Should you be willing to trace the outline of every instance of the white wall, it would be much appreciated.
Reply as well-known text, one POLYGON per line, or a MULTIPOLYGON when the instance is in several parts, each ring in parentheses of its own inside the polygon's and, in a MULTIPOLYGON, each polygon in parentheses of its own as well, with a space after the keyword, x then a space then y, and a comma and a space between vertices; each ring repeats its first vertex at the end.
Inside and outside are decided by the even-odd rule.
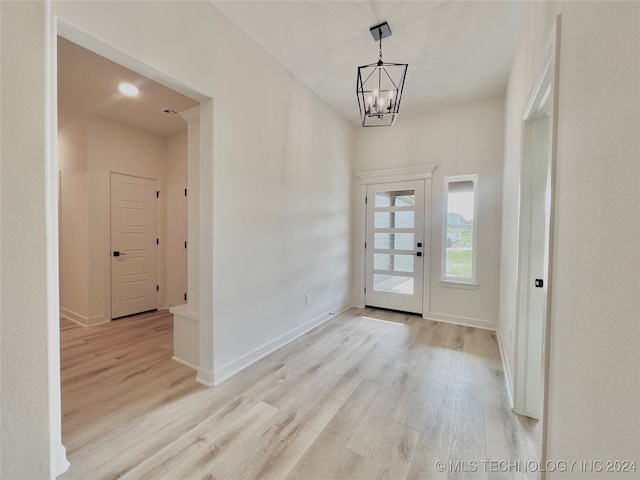
MULTIPOLYGON (((395 126, 390 129, 371 128, 357 130, 356 171, 370 171, 428 164, 437 164, 432 183, 432 227, 429 238, 431 243, 430 270, 430 311, 424 315, 431 318, 494 327, 498 320, 499 272, 497 268, 500 250, 501 168, 503 155, 504 115, 504 98, 496 98, 432 111, 417 117, 399 117, 395 126), (443 222, 443 179, 447 176, 478 173, 479 177, 477 231, 477 290, 472 290, 446 287, 440 284, 443 222)), ((353 225, 360 225, 358 218, 353 225)))
POLYGON ((166 206, 163 238, 165 253, 165 264, 162 294, 163 306, 171 307, 185 303, 184 295, 187 291, 187 250, 183 247, 187 237, 187 199, 184 194, 187 176, 188 136, 186 131, 166 138, 165 143, 166 148, 165 187, 162 195, 166 206))
POLYGON ((60 442, 59 351, 59 332, 54 320, 58 314, 57 291, 51 287, 57 280, 57 235, 51 235, 57 228, 57 170, 50 168, 51 139, 49 99, 55 87, 48 66, 48 59, 53 53, 46 36, 48 12, 46 5, 39 2, 0 2, 1 20, 1 126, 0 150, 1 162, 1 223, 0 279, 2 286, 1 312, 1 378, 0 475, 5 479, 19 478, 40 479, 53 477, 60 442))
MULTIPOLYGON (((640 5, 636 2, 533 2, 526 8, 507 95, 503 227, 505 242, 501 260, 502 282, 500 329, 503 342, 515 316, 515 243, 517 239, 517 188, 520 157, 520 117, 536 75, 554 17, 558 13, 562 14, 554 228, 551 294, 549 389, 546 414, 547 442, 544 454, 550 460, 638 460, 640 449, 640 301, 638 297, 640 262, 637 240, 640 236, 638 191, 640 183, 640 119, 638 111, 640 96, 640 5)), ((547 474, 547 478, 586 478, 584 473, 576 471, 571 474, 547 474)), ((614 473, 616 478, 637 478, 637 472, 614 473)), ((513 365, 512 346, 508 346, 508 360, 513 365)), ((602 473, 599 478, 609 478, 612 474, 602 473)))
MULTIPOLYGON (((306 324, 350 303, 350 250, 352 129, 337 115, 282 68, 252 46, 248 64, 236 67, 240 75, 248 75, 251 67, 265 73, 262 88, 270 92, 264 109, 269 112, 269 120, 237 111, 234 123, 222 120, 216 123, 216 138, 225 137, 234 138, 233 142, 218 142, 221 147, 214 164, 214 236, 214 277, 215 359, 219 377, 223 378, 281 343, 280 337, 302 332, 306 324), (243 123, 249 128, 250 142, 238 137, 231 125, 243 123), (311 305, 304 304, 306 293, 311 294, 311 305)), ((242 102, 237 91, 239 97, 216 101, 216 108, 225 108, 225 101, 242 102)))

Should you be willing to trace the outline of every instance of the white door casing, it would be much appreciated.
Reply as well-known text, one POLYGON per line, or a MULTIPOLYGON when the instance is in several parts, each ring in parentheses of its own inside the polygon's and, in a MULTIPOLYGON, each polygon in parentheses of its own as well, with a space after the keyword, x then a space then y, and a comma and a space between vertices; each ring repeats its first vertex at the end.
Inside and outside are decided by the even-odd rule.
POLYGON ((111 288, 112 318, 117 318, 158 308, 158 213, 157 180, 111 173, 111 288))
POLYGON ((356 202, 360 208, 358 231, 358 254, 355 259, 356 285, 355 305, 363 308, 366 303, 365 287, 366 283, 366 253, 365 244, 367 240, 366 201, 368 185, 415 180, 422 180, 424 184, 424 228, 425 234, 423 248, 424 267, 423 278, 423 290, 422 317, 426 318, 430 311, 430 276, 431 242, 430 234, 431 230, 431 195, 433 174, 437 167, 437 164, 424 164, 414 166, 389 169, 356 172, 355 181, 360 186, 356 202))
POLYGON ((424 180, 412 180, 408 181, 373 184, 367 185, 366 208, 366 242, 365 246, 366 272, 365 305, 416 313, 423 313, 425 232, 424 223, 424 180))
POLYGON ((543 445, 545 441, 546 429, 545 407, 548 361, 549 320, 551 308, 550 286, 552 281, 550 270, 552 256, 554 181, 554 170, 556 151, 556 140, 560 20, 557 16, 548 41, 546 55, 523 115, 522 132, 522 155, 520 187, 516 329, 514 388, 514 412, 543 420, 543 445))

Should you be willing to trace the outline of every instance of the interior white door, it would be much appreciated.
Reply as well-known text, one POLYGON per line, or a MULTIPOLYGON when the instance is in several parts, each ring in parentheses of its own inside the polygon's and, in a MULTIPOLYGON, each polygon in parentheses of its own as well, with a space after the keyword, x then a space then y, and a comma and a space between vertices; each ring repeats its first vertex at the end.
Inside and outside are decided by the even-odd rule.
POLYGON ((366 264, 365 301, 366 305, 415 313, 422 313, 423 297, 424 247, 424 180, 408 181, 367 185, 366 255, 366 264))
POLYGON ((158 305, 158 213, 157 180, 111 173, 111 279, 112 319, 156 309, 158 305))

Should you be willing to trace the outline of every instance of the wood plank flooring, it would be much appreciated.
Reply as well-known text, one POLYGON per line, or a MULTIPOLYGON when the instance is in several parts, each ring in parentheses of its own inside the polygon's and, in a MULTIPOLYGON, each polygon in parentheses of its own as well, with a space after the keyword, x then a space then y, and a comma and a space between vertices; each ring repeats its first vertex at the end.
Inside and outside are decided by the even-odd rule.
POLYGON ((63 440, 72 466, 61 480, 125 479, 216 480, 253 479, 359 479, 528 478, 523 472, 492 473, 482 461, 537 461, 539 425, 509 412, 495 332, 424 320, 419 316, 372 309, 351 309, 260 361, 219 386, 208 389, 196 383, 194 371, 171 360, 172 344, 172 315, 165 311, 128 318, 87 329, 65 320, 61 321, 63 440), (437 472, 435 461, 447 461, 445 472, 437 472), (476 472, 464 472, 476 461, 476 472))

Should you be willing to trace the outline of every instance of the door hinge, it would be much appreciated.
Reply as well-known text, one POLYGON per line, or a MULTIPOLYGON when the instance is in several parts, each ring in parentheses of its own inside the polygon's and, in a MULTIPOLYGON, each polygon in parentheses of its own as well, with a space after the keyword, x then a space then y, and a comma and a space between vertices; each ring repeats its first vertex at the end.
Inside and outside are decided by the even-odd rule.
POLYGON ((184 243, 184 247, 186 250, 187 246, 187 241, 185 241, 184 243))
POLYGON ((159 285, 156 286, 156 291, 159 291, 159 285))
POLYGON ((186 198, 187 194, 187 188, 185 188, 184 191, 184 195, 186 198))
POLYGON ((367 246, 367 242, 365 242, 364 247, 366 250, 367 246))
POLYGON ((156 241, 156 245, 159 245, 159 240, 157 237, 156 241))
POLYGON ((184 293, 184 301, 187 301, 187 293, 184 293))
POLYGON ((368 202, 368 197, 365 197, 365 204, 369 203, 368 202))
POLYGON ((156 191, 156 197, 159 198, 160 191, 156 191))
POLYGON ((366 285, 364 288, 364 292, 366 295, 366 285))

